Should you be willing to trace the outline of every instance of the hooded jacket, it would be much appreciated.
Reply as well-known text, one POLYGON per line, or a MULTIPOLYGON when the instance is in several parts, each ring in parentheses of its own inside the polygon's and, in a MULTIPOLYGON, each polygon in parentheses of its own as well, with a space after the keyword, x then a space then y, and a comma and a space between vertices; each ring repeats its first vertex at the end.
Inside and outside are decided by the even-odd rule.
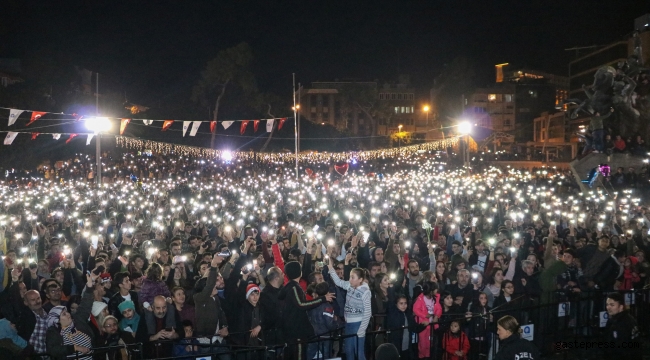
POLYGON ((199 336, 213 336, 217 330, 217 323, 221 329, 228 326, 228 322, 220 303, 219 296, 210 296, 216 284, 218 273, 216 268, 210 268, 206 284, 202 291, 194 294, 193 296, 195 303, 195 316, 196 320, 195 329, 195 333, 199 336))

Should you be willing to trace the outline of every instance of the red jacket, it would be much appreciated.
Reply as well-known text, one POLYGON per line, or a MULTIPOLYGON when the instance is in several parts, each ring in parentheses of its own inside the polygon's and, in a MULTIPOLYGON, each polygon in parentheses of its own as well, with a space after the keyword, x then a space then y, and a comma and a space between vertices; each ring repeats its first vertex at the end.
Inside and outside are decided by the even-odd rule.
MULTIPOLYGON (((277 244, 272 245, 272 249, 274 258, 275 266, 281 269, 284 275, 284 286, 290 281, 284 272, 285 266, 278 244, 277 244)), ((301 277, 299 281, 299 285, 303 290, 305 292, 307 300, 310 301, 314 299, 307 293, 307 282, 301 277)))
POLYGON ((448 332, 445 333, 443 339, 443 347, 445 351, 443 359, 448 360, 460 360, 466 358, 470 348, 470 344, 469 340, 463 331, 459 331, 460 336, 455 336, 448 332), (461 357, 456 355, 455 352, 460 350, 465 354, 461 357))

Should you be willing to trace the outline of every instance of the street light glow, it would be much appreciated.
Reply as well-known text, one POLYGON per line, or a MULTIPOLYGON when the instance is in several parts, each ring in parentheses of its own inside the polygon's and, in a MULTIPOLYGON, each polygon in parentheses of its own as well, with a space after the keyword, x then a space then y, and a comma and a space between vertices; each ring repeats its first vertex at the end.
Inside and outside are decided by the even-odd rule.
POLYGON ((472 125, 467 121, 461 121, 458 125, 458 132, 463 135, 469 134, 471 131, 472 125))
POLYGON ((227 161, 227 162, 232 161, 233 156, 231 151, 225 150, 221 155, 222 160, 227 161))
POLYGON ((423 107, 423 111, 425 112, 429 112, 430 108, 428 105, 426 105, 423 107))
POLYGON ((87 129, 95 133, 100 133, 109 131, 111 128, 111 123, 109 119, 105 117, 97 117, 86 120, 85 124, 87 129))

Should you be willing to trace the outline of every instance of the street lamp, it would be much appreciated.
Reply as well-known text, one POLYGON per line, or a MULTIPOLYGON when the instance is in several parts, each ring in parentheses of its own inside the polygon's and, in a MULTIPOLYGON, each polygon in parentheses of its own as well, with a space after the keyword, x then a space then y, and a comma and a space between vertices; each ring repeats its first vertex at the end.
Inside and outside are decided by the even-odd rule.
POLYGON ((472 124, 468 121, 461 121, 457 126, 458 133, 465 138, 465 142, 461 141, 462 148, 463 166, 465 167, 469 167, 469 135, 472 128, 472 124))
POLYGON ((428 123, 428 116, 430 109, 429 105, 424 105, 423 110, 426 114, 426 122, 427 128, 429 124, 428 123))
POLYGON ((401 125, 398 125, 398 147, 401 148, 401 130, 403 126, 403 125, 399 124, 401 125))
POLYGON ((101 133, 109 131, 111 128, 111 123, 109 119, 104 117, 97 117, 86 120, 85 124, 87 129, 93 132, 96 136, 96 168, 95 181, 98 186, 102 185, 101 184, 101 133))

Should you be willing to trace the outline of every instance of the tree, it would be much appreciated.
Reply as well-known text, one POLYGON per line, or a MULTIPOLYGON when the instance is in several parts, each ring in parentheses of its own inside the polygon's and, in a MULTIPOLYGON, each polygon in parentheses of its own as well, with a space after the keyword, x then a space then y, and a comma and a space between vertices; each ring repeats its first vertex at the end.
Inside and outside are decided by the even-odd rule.
MULTIPOLYGON (((217 121, 222 100, 223 100, 227 87, 238 86, 243 94, 252 96, 256 98, 257 88, 255 78, 250 69, 253 58, 252 50, 247 43, 242 42, 236 46, 220 51, 215 58, 209 61, 201 74, 201 78, 192 90, 192 100, 205 106, 210 103, 214 99, 213 121, 217 121)), ((211 148, 214 148, 215 139, 217 127, 215 126, 212 132, 211 143, 211 148)))
POLYGON ((340 90, 340 96, 342 108, 346 110, 341 111, 342 115, 346 117, 346 123, 349 119, 349 115, 352 114, 353 125, 352 132, 358 134, 358 116, 356 116, 359 112, 363 113, 369 122, 370 128, 370 148, 375 148, 375 137, 377 133, 377 126, 380 124, 388 124, 393 114, 388 103, 379 100, 379 93, 376 84, 373 85, 360 83, 350 83, 342 86, 340 90))

